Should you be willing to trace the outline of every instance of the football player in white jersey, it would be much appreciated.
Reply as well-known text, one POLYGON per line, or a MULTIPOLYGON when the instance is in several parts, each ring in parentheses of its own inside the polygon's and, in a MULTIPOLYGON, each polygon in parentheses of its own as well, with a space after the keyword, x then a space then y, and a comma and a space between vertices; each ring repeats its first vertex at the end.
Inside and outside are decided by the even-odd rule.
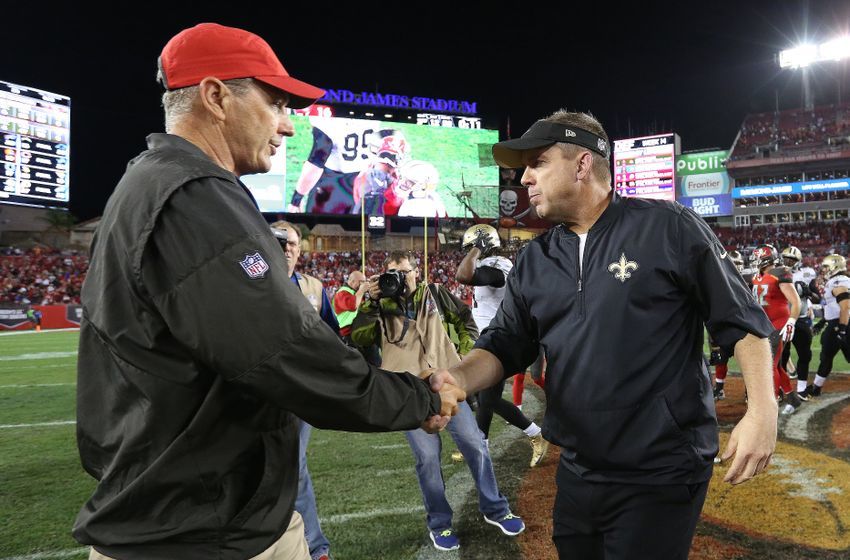
MULTIPOLYGON (((801 305, 799 318, 796 322, 792 343, 797 352, 796 372, 797 376, 797 392, 802 398, 806 398, 807 393, 803 394, 807 386, 809 368, 812 356, 811 345, 813 336, 812 329, 812 312, 810 303, 820 303, 820 295, 815 283, 817 274, 812 267, 802 267, 802 254, 799 248, 792 246, 787 246, 782 252, 782 258, 785 265, 791 269, 795 288, 800 297, 801 305)), ((791 344, 786 344, 783 350, 781 365, 787 371, 787 365, 790 358, 791 344)))
POLYGON ((850 319, 850 278, 847 273, 845 257, 836 254, 832 254, 825 257, 821 265, 821 273, 826 281, 823 294, 824 316, 826 327, 821 336, 821 345, 820 362, 814 383, 806 388, 806 395, 809 399, 819 397, 823 387, 832 369, 833 359, 840 349, 846 360, 850 361, 850 346, 847 339, 847 326, 850 319))
MULTIPOLYGON (((463 237, 462 248, 469 251, 458 266, 456 280, 461 283, 473 286, 474 300, 472 308, 473 317, 480 333, 487 328, 498 310, 504 296, 507 276, 513 267, 512 262, 505 257, 495 254, 501 245, 498 233, 491 225, 477 224, 467 229, 463 237)), ((530 439, 532 450, 531 467, 537 466, 544 458, 549 444, 543 439, 540 427, 529 419, 511 402, 502 398, 506 380, 502 380, 499 384, 480 392, 478 396, 479 405, 476 414, 478 425, 487 441, 493 413, 497 413, 510 423, 523 431, 530 439)))
POLYGON ((354 205, 353 191, 355 178, 365 170, 375 155, 383 138, 396 132, 391 129, 382 129, 379 122, 340 118, 311 117, 313 144, 311 152, 303 165, 287 212, 294 213, 301 212, 335 214, 350 213, 354 205))
POLYGON ((410 160, 399 167, 398 172, 399 178, 395 188, 396 195, 401 198, 402 202, 398 210, 398 216, 425 217, 445 217, 447 213, 445 206, 440 195, 436 190, 439 179, 439 172, 431 163, 419 160, 410 160))

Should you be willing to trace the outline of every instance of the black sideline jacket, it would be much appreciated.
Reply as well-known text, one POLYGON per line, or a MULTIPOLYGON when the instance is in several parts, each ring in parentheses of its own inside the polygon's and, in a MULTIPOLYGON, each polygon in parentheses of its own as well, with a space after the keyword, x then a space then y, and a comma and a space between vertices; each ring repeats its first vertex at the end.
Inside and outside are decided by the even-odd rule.
POLYGON ((149 149, 133 160, 110 199, 95 236, 90 267, 82 292, 83 311, 78 361, 77 438, 83 466, 99 483, 78 516, 72 533, 77 540, 117 559, 245 559, 258 554, 280 537, 289 523, 298 486, 298 416, 317 427, 342 430, 375 431, 413 429, 439 409, 439 397, 414 375, 387 373, 370 367, 357 351, 344 345, 290 280, 284 255, 249 193, 234 176, 216 165, 194 145, 176 136, 155 133, 148 138, 149 149))
POLYGON ((497 315, 475 344, 498 357, 506 372, 522 371, 537 358, 539 343, 544 346, 548 362, 546 373, 547 406, 543 429, 544 437, 562 448, 562 462, 575 473, 589 481, 647 484, 691 484, 708 480, 719 444, 711 382, 704 365, 703 348, 704 325, 718 345, 730 349, 748 333, 767 338, 773 328, 712 231, 698 215, 677 203, 632 198, 622 199, 615 196, 588 233, 580 274, 578 236, 561 224, 532 241, 519 257, 508 279, 505 298, 497 315))

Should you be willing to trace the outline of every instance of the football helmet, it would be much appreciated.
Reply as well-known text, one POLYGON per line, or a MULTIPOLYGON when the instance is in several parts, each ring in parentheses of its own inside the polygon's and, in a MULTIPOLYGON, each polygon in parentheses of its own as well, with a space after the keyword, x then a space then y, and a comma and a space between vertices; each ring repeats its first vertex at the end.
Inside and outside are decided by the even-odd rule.
POLYGON ((427 191, 431 191, 435 190, 439 179, 439 172, 431 163, 419 160, 411 160, 402 164, 398 169, 398 182, 395 189, 406 195, 416 190, 427 191))
POLYGON ((801 264, 802 259, 802 255, 801 250, 794 246, 790 245, 784 249, 781 254, 785 265, 793 269, 799 268, 801 264))
POLYGON ((825 278, 829 279, 840 273, 846 272, 846 258, 837 254, 830 254, 823 259, 821 266, 821 271, 825 278))
POLYGON ((751 262, 759 272, 770 266, 775 266, 781 264, 779 253, 773 245, 767 244, 759 247, 754 251, 751 258, 751 262))
POLYGON ((735 250, 733 251, 729 251, 728 255, 731 262, 735 265, 736 269, 740 272, 744 269, 744 259, 742 254, 739 251, 735 250))
POLYGON ((493 226, 486 224, 476 224, 467 229, 464 234, 462 240, 462 249, 469 250, 476 242, 479 238, 486 237, 485 245, 487 246, 487 250, 481 253, 488 254, 501 246, 500 238, 497 231, 493 226))
POLYGON ((377 150, 377 161, 389 164, 394 167, 402 164, 409 157, 410 151, 410 147, 404 136, 400 133, 396 133, 382 139, 381 143, 377 150))

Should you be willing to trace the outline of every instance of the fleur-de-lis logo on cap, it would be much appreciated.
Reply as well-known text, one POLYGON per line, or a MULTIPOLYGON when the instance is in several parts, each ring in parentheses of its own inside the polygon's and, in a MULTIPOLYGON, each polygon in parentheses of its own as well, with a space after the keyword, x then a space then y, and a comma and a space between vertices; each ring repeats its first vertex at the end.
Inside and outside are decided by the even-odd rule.
POLYGON ((624 253, 622 253, 619 262, 611 263, 608 268, 609 272, 614 274, 615 279, 619 280, 624 283, 629 278, 632 276, 630 271, 636 271, 639 267, 635 261, 630 261, 626 258, 624 253))

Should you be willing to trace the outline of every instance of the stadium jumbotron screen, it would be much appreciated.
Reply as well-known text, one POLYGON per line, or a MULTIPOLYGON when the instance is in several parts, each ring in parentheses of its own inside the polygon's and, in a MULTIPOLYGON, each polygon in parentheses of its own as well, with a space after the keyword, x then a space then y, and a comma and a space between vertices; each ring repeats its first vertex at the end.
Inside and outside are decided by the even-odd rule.
POLYGON ((322 214, 360 214, 362 204, 366 215, 413 217, 498 217, 498 170, 492 159, 491 146, 498 141, 498 131, 329 116, 330 109, 320 107, 309 116, 298 114, 291 116, 297 131, 295 137, 286 139, 272 160, 272 168, 268 173, 242 177, 243 181, 255 196, 262 212, 271 213, 284 212, 322 214), (291 204, 295 192, 303 195, 297 207, 291 204))
POLYGON ((42 207, 67 208, 69 200, 70 103, 69 97, 7 82, 0 80, 0 142, 2 146, 2 165, 0 169, 0 203, 42 207))
POLYGON ((675 170, 674 158, 679 151, 679 137, 673 133, 653 136, 620 140, 614 140, 614 181, 617 192, 622 196, 670 200, 675 200, 674 174, 675 170))

